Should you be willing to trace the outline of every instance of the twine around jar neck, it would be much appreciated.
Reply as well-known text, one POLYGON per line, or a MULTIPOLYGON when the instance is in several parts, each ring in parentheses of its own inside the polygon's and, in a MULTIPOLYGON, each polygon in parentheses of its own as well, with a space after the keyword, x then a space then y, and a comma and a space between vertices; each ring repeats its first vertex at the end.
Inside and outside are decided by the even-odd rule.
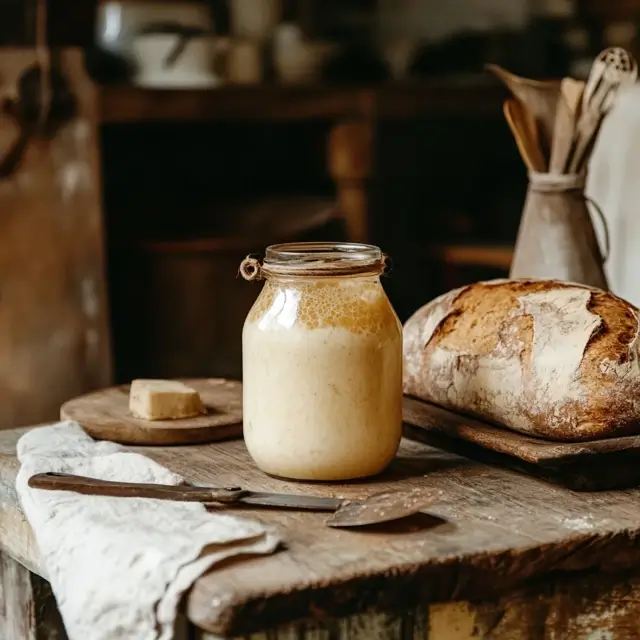
POLYGON ((591 198, 585 194, 586 180, 586 174, 561 174, 529 172, 529 187, 531 191, 541 193, 558 194, 565 193, 569 194, 573 192, 577 196, 592 206, 598 217, 603 229, 605 249, 601 256, 603 265, 607 260, 610 253, 610 241, 609 228, 603 212, 599 205, 591 198))
POLYGON ((239 272, 245 280, 260 280, 270 276, 281 276, 315 278, 320 277, 335 277, 365 275, 380 275, 385 271, 386 257, 374 262, 364 265, 349 265, 341 266, 331 265, 324 267, 319 266, 315 268, 308 265, 274 265, 263 262, 255 256, 249 255, 240 263, 239 272))
POLYGON ((380 275, 386 271, 387 258, 377 247, 350 243, 294 243, 272 246, 267 249, 265 261, 254 255, 248 255, 241 263, 239 272, 245 280, 258 280, 272 276, 279 277, 302 277, 307 278, 380 275))

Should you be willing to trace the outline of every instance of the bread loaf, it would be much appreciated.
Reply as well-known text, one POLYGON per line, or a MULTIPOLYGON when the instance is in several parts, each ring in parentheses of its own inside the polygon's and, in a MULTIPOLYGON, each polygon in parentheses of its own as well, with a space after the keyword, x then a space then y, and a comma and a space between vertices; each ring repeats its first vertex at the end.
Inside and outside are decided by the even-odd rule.
POLYGON ((639 311, 630 304, 608 292, 581 285, 547 280, 497 280, 469 285, 441 296, 417 311, 404 325, 404 393, 531 435, 553 440, 577 442, 640 432, 640 365, 638 335, 639 311))

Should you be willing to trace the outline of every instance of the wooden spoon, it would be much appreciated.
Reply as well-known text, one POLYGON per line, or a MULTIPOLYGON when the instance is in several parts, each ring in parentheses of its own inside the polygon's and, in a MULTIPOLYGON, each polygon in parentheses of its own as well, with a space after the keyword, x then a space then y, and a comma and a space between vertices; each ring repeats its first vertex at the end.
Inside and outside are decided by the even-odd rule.
POLYGON ((536 124, 531 115, 523 104, 516 99, 509 99, 504 102, 503 109, 506 120, 514 137, 521 156, 529 171, 540 172, 544 172, 546 169, 545 161, 534 133, 536 124))

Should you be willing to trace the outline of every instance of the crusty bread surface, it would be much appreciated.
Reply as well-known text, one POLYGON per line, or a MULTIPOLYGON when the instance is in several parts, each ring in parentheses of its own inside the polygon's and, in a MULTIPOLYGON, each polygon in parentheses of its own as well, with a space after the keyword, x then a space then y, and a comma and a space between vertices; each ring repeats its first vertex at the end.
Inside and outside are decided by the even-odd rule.
POLYGON ((406 394, 485 419, 526 434, 559 441, 584 441, 640 432, 640 364, 638 341, 639 311, 632 305, 610 293, 582 285, 546 280, 497 280, 469 285, 443 295, 418 310, 404 325, 404 390, 406 394))

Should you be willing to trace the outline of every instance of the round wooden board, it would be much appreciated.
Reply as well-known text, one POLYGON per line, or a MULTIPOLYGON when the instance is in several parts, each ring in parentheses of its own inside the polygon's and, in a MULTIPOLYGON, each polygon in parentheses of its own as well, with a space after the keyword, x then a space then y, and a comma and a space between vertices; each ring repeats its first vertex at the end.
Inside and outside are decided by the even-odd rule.
POLYGON ((182 381, 198 391, 209 413, 198 417, 176 420, 148 421, 134 417, 129 411, 129 385, 123 385, 94 392, 68 401, 61 408, 61 419, 77 421, 91 437, 101 440, 108 440, 124 444, 151 445, 171 445, 203 443, 242 437, 242 386, 240 382, 221 379, 188 379, 182 381))

